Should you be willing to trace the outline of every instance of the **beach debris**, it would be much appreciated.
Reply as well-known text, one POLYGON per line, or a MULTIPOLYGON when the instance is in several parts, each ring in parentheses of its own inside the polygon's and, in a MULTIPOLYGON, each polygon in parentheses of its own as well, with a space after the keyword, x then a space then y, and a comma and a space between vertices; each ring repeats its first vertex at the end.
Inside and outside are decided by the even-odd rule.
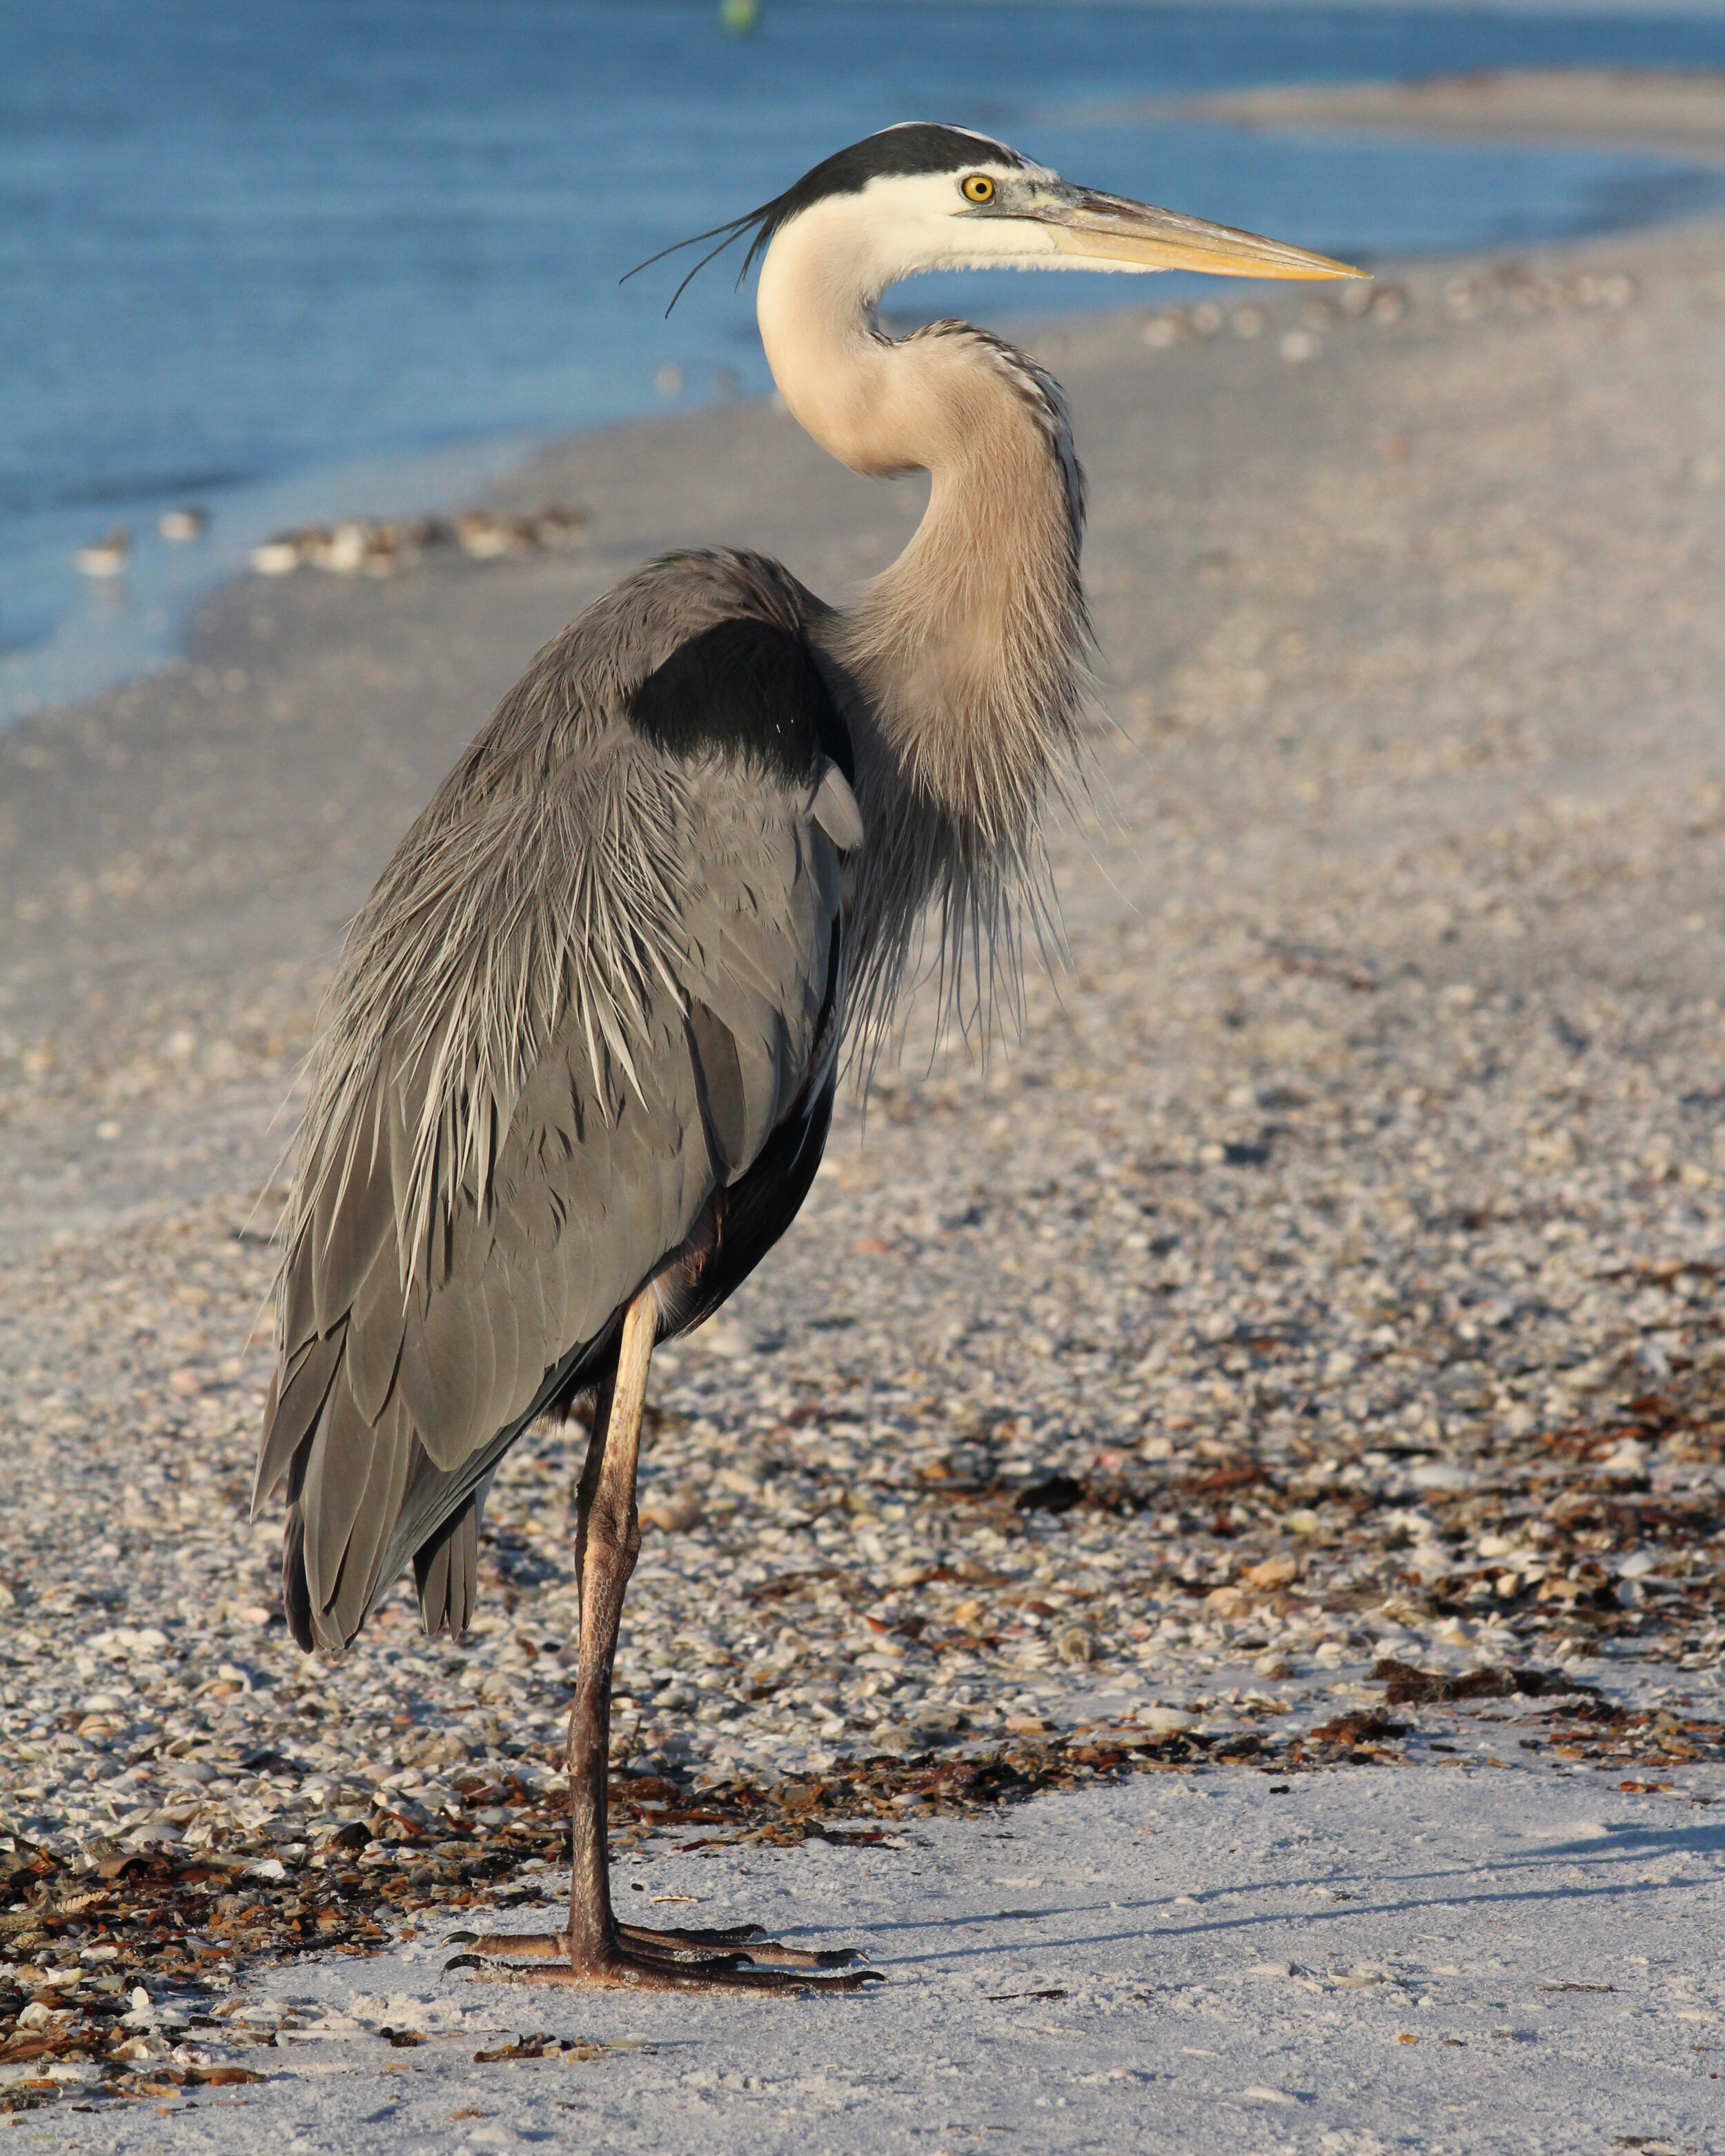
POLYGON ((455 520, 456 537, 464 552, 476 559, 487 559, 575 546, 584 535, 586 519, 580 511, 565 507, 551 507, 522 517, 478 511, 465 511, 455 520))
POLYGON ((1070 1512, 1084 1502, 1086 1494, 1084 1484, 1070 1475, 1061 1473, 1042 1480, 1021 1490, 1014 1499, 1014 1509, 1019 1512, 1043 1512, 1057 1514, 1070 1512))
POLYGON ((1517 1696, 1538 1697, 1556 1694, 1597 1693, 1597 1687, 1571 1678, 1561 1671, 1488 1666, 1455 1676, 1414 1668, 1394 1658, 1384 1658, 1373 1666, 1373 1680, 1385 1683, 1388 1705, 1420 1704, 1517 1696))
POLYGON ((474 2054, 474 2064, 547 2059, 567 2063, 585 2063, 608 2056, 655 2053, 658 2047, 649 2041, 623 2039, 592 2041, 557 2036, 542 2031, 517 2035, 515 2042, 479 2051, 474 2054))
POLYGON ((211 523, 210 511, 201 506, 187 506, 171 509, 163 512, 157 521, 157 531, 162 539, 174 544, 191 543, 203 536, 211 523))
MULTIPOLYGON (((1363 280, 1343 287, 1340 297, 1308 299, 1301 304, 1299 325, 1285 331, 1278 344, 1283 357, 1297 362, 1315 357, 1322 332, 1367 320, 1385 326, 1403 320, 1412 305, 1405 288, 1399 284, 1376 284, 1363 280)), ((1227 311, 1210 301, 1188 307, 1173 306, 1151 314, 1139 326, 1140 340, 1151 350, 1166 351, 1186 341, 1204 341, 1228 331, 1245 341, 1256 341, 1270 327, 1271 316, 1264 306, 1249 302, 1227 311)))
POLYGON ((692 1488, 684 1488, 668 1496, 649 1500, 639 1507, 639 1524, 668 1533, 685 1533, 699 1524, 704 1514, 699 1495, 692 1488))
POLYGON ((99 540, 79 548, 74 557, 75 567, 85 575, 95 578, 112 578, 125 572, 133 548, 130 532, 122 527, 116 527, 99 540))
MULTIPOLYGON (((1499 313, 1527 316, 1574 311, 1620 311, 1632 305, 1639 291, 1635 279, 1627 271, 1589 270, 1566 276, 1550 276, 1512 260, 1450 279, 1437 290, 1438 300, 1452 320, 1466 322, 1499 313)), ((1336 294, 1309 296, 1299 302, 1299 321, 1281 334, 1277 347, 1284 361, 1300 365, 1317 357, 1324 335, 1361 322, 1391 328, 1413 312, 1413 295, 1405 284, 1363 279, 1343 285, 1336 294)), ((1271 324, 1266 308, 1250 302, 1226 313, 1213 302, 1173 307, 1150 313, 1139 325, 1139 339, 1149 350, 1168 351, 1184 342, 1209 340, 1227 328, 1243 340, 1255 340, 1271 324)))
POLYGON ((1335 1717, 1308 1732, 1307 1743, 1331 1743, 1354 1747, 1399 1738, 1408 1733, 1410 1724, 1393 1721, 1381 1709, 1335 1717))
MULTIPOLYGON (((12 1906, 0 1928, 0 2110, 20 2089, 6 2069, 52 2062, 64 2071, 44 2092, 82 2101, 263 2080, 244 2060, 305 2026, 292 2009, 235 2010, 225 1996, 251 1965, 325 1950, 360 1955, 386 1946, 408 1916, 432 1906, 453 1916, 483 1903, 515 1907, 546 1898, 540 1881, 567 1858, 567 1815, 561 1778, 520 1760, 458 1778, 461 1805, 442 1817, 412 1803, 374 1807, 369 1818, 287 1845, 266 1830, 244 1831, 225 1849, 190 1852, 162 1840, 118 1857, 64 1856, 24 1840, 0 1849, 0 1892, 12 1906), (284 1855, 260 1861, 250 1851, 274 1842, 284 1855)), ((688 1776, 613 1772, 613 1820, 625 1844, 674 1832, 685 1848, 828 1843, 899 1850, 906 1814, 962 1814, 1140 1769, 1247 1760, 1241 1748, 1185 1729, 1082 1727, 1055 1733, 1040 1717, 1009 1717, 1008 1743, 964 1753, 858 1756, 825 1773, 702 1789, 688 1776)), ((573 2064, 642 2044, 557 2039, 532 2033, 486 2049, 476 2064, 553 2057, 573 2064)), ((380 2022, 376 2033, 393 2049, 418 2046, 424 2033, 380 2022)))
POLYGON ((1466 322, 1502 311, 1525 316, 1572 311, 1622 311, 1632 304, 1639 290, 1635 278, 1626 271, 1584 271, 1567 278, 1549 276, 1513 260, 1497 264, 1481 272, 1452 277, 1443 286, 1443 304, 1452 319, 1466 322))
POLYGON ((347 518, 333 525, 299 527, 276 534, 252 550, 249 559, 254 572, 269 577, 285 576, 305 566, 339 576, 390 577, 416 566, 431 554, 457 551, 475 560, 488 560, 568 548, 583 539, 588 521, 584 512, 569 505, 551 505, 533 512, 516 514, 486 509, 468 509, 452 518, 432 515, 401 521, 347 518))

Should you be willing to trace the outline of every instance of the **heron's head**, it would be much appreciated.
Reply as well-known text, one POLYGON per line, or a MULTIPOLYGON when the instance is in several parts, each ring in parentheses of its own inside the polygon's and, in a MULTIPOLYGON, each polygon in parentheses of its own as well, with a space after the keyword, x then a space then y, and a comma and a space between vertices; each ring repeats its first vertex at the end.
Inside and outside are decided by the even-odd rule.
POLYGON ((933 270, 975 268, 1067 269, 1140 273, 1170 270, 1248 278, 1336 279, 1361 275, 1348 266, 1277 241, 1073 184, 996 141, 955 126, 908 122, 873 135, 824 160, 778 198, 703 237, 729 242, 752 232, 745 270, 762 254, 793 251, 803 275, 846 288, 866 305, 904 278, 933 270))
POLYGON ((762 213, 750 253, 759 254, 797 221, 811 239, 819 233, 847 253, 861 249, 886 286, 915 274, 940 270, 1000 267, 1136 272, 1174 270, 1256 278, 1330 279, 1358 275, 1345 265, 1279 242, 1070 183, 999 142, 957 127, 910 122, 884 131, 836 154, 813 169, 762 213))

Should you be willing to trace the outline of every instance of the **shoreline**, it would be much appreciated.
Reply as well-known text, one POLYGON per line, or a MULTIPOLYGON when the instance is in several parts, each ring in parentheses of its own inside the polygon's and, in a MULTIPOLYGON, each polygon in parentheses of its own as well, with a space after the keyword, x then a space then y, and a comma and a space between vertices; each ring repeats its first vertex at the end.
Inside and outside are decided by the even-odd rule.
POLYGON ((502 434, 378 459, 355 459, 251 482, 232 493, 208 496, 195 485, 167 490, 135 502, 130 513, 144 527, 131 534, 133 552, 120 577, 85 578, 84 622, 70 650, 61 636, 0 654, 0 669, 11 660, 18 678, 0 685, 0 734, 27 719, 50 716, 184 664, 192 622, 214 593, 252 578, 249 557, 255 547, 280 530, 353 514, 352 502, 365 501, 370 518, 454 511, 536 453, 542 438, 502 434), (158 513, 194 502, 211 516, 207 531, 190 544, 167 543, 155 529, 158 513))
POLYGON ((1160 100, 1139 108, 1145 119, 1216 121, 1250 128, 1439 141, 1640 150, 1708 165, 1725 165, 1725 72, 1579 69, 1507 70, 1407 81, 1281 86, 1179 100, 1160 100))
MULTIPOLYGON (((116 608, 116 588, 95 579, 87 593, 84 641, 75 657, 61 659, 53 641, 17 654, 80 685, 72 695, 30 692, 0 724, 0 734, 188 663, 194 619, 223 589, 248 578, 247 558, 258 543, 287 526, 453 512, 470 500, 531 506, 516 480, 521 472, 556 461, 565 444, 589 437, 725 411, 722 400, 662 414, 649 409, 594 427, 527 436, 507 433, 258 481, 228 503, 218 499, 213 536, 191 548, 159 545, 152 531, 144 531, 136 560, 146 573, 116 608)), ((1285 86, 1119 108, 1147 121, 1218 122, 1256 131, 1380 136, 1386 140, 1587 146, 1651 153, 1725 168, 1725 74, 1576 69, 1322 86, 1285 86)), ((1031 343, 1070 318, 1054 308, 1014 319, 1013 331, 1031 343)), ((1620 229, 1625 237, 1687 222, 1687 212, 1640 213, 1620 229)), ((1141 314, 1137 298, 1091 311, 1094 316, 1141 314)), ((1404 265, 1440 270, 1449 255, 1404 257, 1404 265)), ((1532 242, 1536 252, 1589 242, 1532 242)))

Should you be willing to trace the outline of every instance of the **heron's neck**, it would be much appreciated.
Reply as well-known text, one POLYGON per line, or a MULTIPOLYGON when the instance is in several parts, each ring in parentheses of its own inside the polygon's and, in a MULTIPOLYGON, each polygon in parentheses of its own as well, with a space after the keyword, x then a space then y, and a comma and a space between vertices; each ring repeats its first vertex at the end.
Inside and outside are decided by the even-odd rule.
POLYGON ((1082 488, 1059 388, 1024 355, 964 325, 944 324, 897 341, 885 337, 848 266, 824 251, 783 249, 787 232, 770 251, 762 277, 758 312, 768 360, 786 403, 809 434, 851 469, 875 475, 922 469, 932 475, 930 505, 909 546, 833 625, 829 648, 860 692, 861 780, 877 814, 936 820, 974 868, 1029 848, 1051 778, 1071 752, 1087 631, 1079 567, 1082 488))

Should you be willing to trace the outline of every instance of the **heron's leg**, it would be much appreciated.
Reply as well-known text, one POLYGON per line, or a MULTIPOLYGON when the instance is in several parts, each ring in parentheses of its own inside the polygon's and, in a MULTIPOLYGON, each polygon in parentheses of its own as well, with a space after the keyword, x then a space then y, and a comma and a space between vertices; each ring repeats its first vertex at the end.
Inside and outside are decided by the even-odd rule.
POLYGON ((577 1557, 580 1596, 580 1633, 576 1689, 569 1727, 568 1773, 572 1822, 572 1862, 569 1935, 571 1958, 577 1970, 596 1969, 615 1953, 616 1930, 609 1895, 608 1847, 608 1755, 612 1676, 624 1593, 638 1558, 640 1537, 635 1498, 639 1431, 657 1319, 656 1302, 649 1290, 638 1296, 625 1312, 615 1372, 596 1404, 593 1431, 579 1490, 577 1557))
MULTIPOLYGON (((602 1381, 596 1395, 588 1446, 577 1490, 576 1573, 580 1590, 578 1643, 578 1687, 572 1706, 567 1753, 574 1838, 578 1848, 583 1811, 574 1776, 578 1717, 584 1694, 580 1678, 587 1671, 591 1613, 594 1606, 587 1591, 586 1564, 589 1520, 598 1486, 615 1398, 615 1373, 602 1381)), ((464 1930, 449 1935, 448 1943, 470 1946, 474 1951, 464 1961, 502 1955, 516 1958, 570 1958, 573 1922, 564 1932, 477 1935, 464 1930)), ((582 1873, 578 1856, 572 1876, 572 1901, 582 1873)), ((608 1771, 608 1681, 606 1700, 607 1730, 605 1743, 608 1771)), ((602 1813, 608 1811, 608 1799, 602 1801, 602 1813)), ((608 1898, 608 1878, 603 1890, 608 1898)))
POLYGON ((850 1952, 807 1953, 761 1940, 758 1926, 715 1932, 658 1931, 617 1925, 610 1901, 607 1840, 611 1681, 624 1596, 640 1548, 635 1491, 639 1430, 658 1311, 651 1291, 643 1291, 625 1313, 615 1375, 600 1391, 578 1498, 578 1568, 580 1587, 580 1631, 575 1699, 571 1712, 568 1760, 573 1845, 569 1926, 567 1934, 495 1935, 465 1941, 474 1950, 449 1965, 475 1965, 496 1956, 548 1961, 553 1966, 511 1972, 516 1981, 759 1989, 800 1988, 816 1981, 824 1988, 851 1989, 875 1979, 871 1972, 813 1979, 803 1972, 831 1969, 859 1958, 850 1952))

